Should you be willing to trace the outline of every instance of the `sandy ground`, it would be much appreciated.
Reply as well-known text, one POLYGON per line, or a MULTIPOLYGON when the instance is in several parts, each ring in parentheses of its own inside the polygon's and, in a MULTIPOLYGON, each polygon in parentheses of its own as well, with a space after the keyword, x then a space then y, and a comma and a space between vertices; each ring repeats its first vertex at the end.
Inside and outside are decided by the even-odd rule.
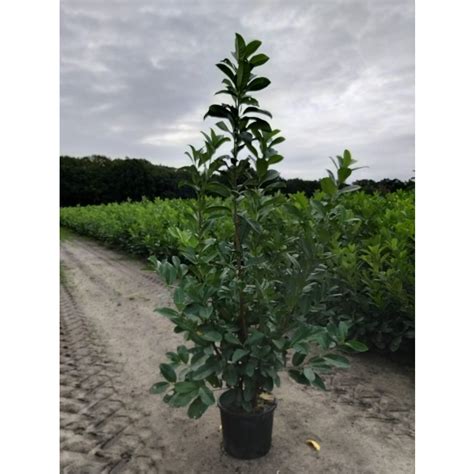
POLYGON ((75 238, 61 242, 61 258, 64 276, 61 293, 61 472, 68 473, 257 473, 261 474, 320 473, 414 473, 414 370, 367 353, 352 359, 352 368, 327 378, 328 392, 300 386, 283 375, 281 388, 274 391, 279 403, 275 415, 272 449, 266 457, 252 461, 240 461, 227 456, 222 449, 218 408, 212 408, 199 420, 189 420, 184 409, 173 409, 164 404, 159 396, 149 394, 148 388, 159 379, 159 364, 165 360, 164 354, 181 343, 181 338, 172 332, 172 325, 152 310, 170 302, 170 295, 155 275, 145 270, 143 263, 130 259, 86 239, 75 238), (304 443, 306 439, 317 437, 321 442, 320 454, 304 443))

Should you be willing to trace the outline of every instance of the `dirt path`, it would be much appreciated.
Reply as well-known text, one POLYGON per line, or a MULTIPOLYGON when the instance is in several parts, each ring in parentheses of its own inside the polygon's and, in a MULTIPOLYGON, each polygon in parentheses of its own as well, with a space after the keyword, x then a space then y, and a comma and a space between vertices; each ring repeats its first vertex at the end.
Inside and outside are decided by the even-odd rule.
POLYGON ((215 474, 238 473, 280 474, 299 473, 354 473, 393 474, 414 472, 414 371, 371 355, 355 357, 351 370, 338 373, 327 380, 330 390, 325 393, 298 385, 286 377, 282 377, 282 387, 275 392, 279 402, 275 417, 272 449, 266 457, 255 461, 240 461, 230 458, 222 451, 218 408, 211 408, 199 421, 188 420, 184 410, 169 408, 159 397, 148 394, 149 387, 159 379, 159 364, 164 361, 164 354, 181 343, 181 338, 172 332, 171 324, 152 310, 170 302, 170 295, 154 275, 144 270, 143 265, 85 239, 75 238, 61 243, 61 258, 64 272, 61 299, 61 473, 198 473, 215 474), (315 436, 322 441, 319 455, 304 443, 306 439, 315 436))

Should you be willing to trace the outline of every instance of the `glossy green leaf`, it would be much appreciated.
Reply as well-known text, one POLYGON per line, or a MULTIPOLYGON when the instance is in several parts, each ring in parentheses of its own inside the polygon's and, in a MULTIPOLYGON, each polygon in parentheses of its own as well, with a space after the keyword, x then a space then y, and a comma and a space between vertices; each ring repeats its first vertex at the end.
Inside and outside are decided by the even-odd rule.
POLYGON ((195 370, 192 374, 192 378, 195 380, 203 380, 210 376, 214 373, 216 369, 215 364, 207 363, 195 370))
POLYGON ((181 345, 179 347, 178 345, 177 352, 178 354, 183 363, 187 363, 189 359, 189 352, 187 348, 185 346, 181 345))
POLYGON ((322 390, 326 390, 326 386, 325 386, 324 382, 318 374, 314 373, 315 378, 313 382, 311 384, 316 387, 320 388, 322 390))
POLYGON ((221 121, 220 121, 216 123, 216 126, 222 130, 226 132, 231 133, 231 132, 225 122, 221 121))
POLYGON ((235 363, 240 360, 244 357, 249 354, 249 352, 248 350, 240 349, 240 348, 235 350, 232 356, 232 360, 231 358, 232 363, 235 363))
POLYGON ((292 364, 293 366, 297 366, 302 364, 306 357, 306 354, 295 352, 292 358, 292 364))
POLYGON ((350 324, 345 321, 340 321, 338 325, 338 337, 339 341, 344 342, 348 335, 350 324))
POLYGON ((211 390, 210 391, 208 387, 204 386, 203 386, 199 388, 199 395, 203 403, 207 405, 208 406, 212 405, 215 403, 215 399, 214 395, 211 390))
POLYGON ((176 382, 176 374, 173 368, 168 364, 164 363, 160 364, 160 371, 163 376, 167 381, 172 382, 176 382))
POLYGON ((209 191, 216 193, 224 197, 228 197, 230 196, 230 192, 228 188, 227 188, 223 185, 219 183, 207 183, 205 188, 209 191))
POLYGON ((292 369, 288 371, 289 376, 298 383, 301 384, 305 385, 309 385, 310 383, 306 377, 305 377, 301 371, 292 369))
POLYGON ((221 63, 219 63, 215 65, 234 82, 236 77, 235 75, 229 67, 221 63))
POLYGON ((173 298, 175 305, 179 308, 181 308, 185 302, 186 296, 183 288, 181 287, 177 287, 179 288, 176 288, 174 293, 173 298))
POLYGON ((320 180, 321 189, 327 194, 331 196, 335 194, 337 191, 337 187, 336 185, 331 178, 327 177, 326 177, 320 180))
POLYGON ((228 110, 224 107, 220 105, 211 105, 208 110, 208 112, 204 115, 204 119, 208 116, 218 118, 231 118, 231 114, 229 110, 228 110))
POLYGON ((270 146, 273 147, 285 141, 285 138, 283 137, 278 137, 270 143, 270 146))
POLYGON ((193 419, 198 419, 204 414, 208 407, 201 399, 202 398, 198 397, 194 399, 194 400, 190 405, 187 412, 188 416, 193 419))
POLYGON ((346 149, 343 154, 343 163, 345 167, 348 167, 353 162, 350 151, 346 149))
POLYGON ((279 155, 273 155, 268 159, 268 163, 271 165, 281 162, 284 159, 283 156, 279 155))
POLYGON ((258 365, 258 361, 255 359, 250 359, 245 365, 243 368, 243 371, 245 375, 252 378, 258 365))
POLYGON ((224 339, 231 344, 237 345, 241 345, 240 340, 234 334, 230 333, 226 333, 224 336, 224 339))
POLYGON ((339 168, 337 172, 338 174, 338 180, 340 184, 345 183, 346 179, 352 174, 352 170, 349 168, 339 168))
POLYGON ((250 59, 250 63, 255 67, 260 66, 266 63, 269 59, 269 58, 267 55, 263 54, 257 54, 250 59))
POLYGON ((248 44, 245 49, 245 56, 248 57, 250 56, 261 46, 262 42, 258 40, 254 40, 249 43, 248 44))
POLYGON ((263 340, 263 339, 265 336, 264 334, 258 331, 255 331, 251 333, 245 342, 245 345, 247 345, 251 346, 258 343, 263 340))
POLYGON ((303 370, 303 374, 310 383, 312 383, 314 382, 316 378, 316 374, 314 373, 313 369, 309 368, 310 367, 305 367, 303 370))
POLYGON ((268 78, 262 77, 258 77, 250 82, 247 87, 248 92, 249 91, 258 91, 263 89, 269 86, 271 82, 268 78))
POLYGON ((234 366, 232 365, 227 365, 223 373, 223 378, 227 383, 229 386, 233 386, 237 384, 238 379, 238 375, 236 370, 234 366))
POLYGON ((223 406, 227 407, 231 407, 235 402, 237 397, 237 391, 236 389, 232 389, 225 392, 221 395, 219 399, 223 406))
POLYGON ((348 368, 350 365, 348 359, 342 356, 335 354, 329 354, 324 357, 325 362, 329 363, 328 364, 338 368, 348 368))
POLYGON ((215 331, 206 331, 201 337, 206 340, 212 342, 219 342, 222 340, 222 336, 219 332, 215 331))
POLYGON ((196 390, 195 390, 191 392, 181 393, 176 393, 171 396, 167 402, 170 406, 177 408, 180 408, 185 406, 189 404, 193 399, 196 395, 196 390))
POLYGON ((265 115, 271 118, 272 118, 272 114, 268 111, 261 109, 260 108, 251 106, 246 108, 243 113, 244 115, 250 113, 257 113, 265 115))
POLYGON ((167 317, 175 317, 179 315, 177 311, 171 308, 165 307, 159 307, 161 308, 156 308, 156 310, 155 311, 160 313, 167 317))
POLYGON ((357 352, 364 352, 368 350, 368 348, 365 344, 358 341, 353 340, 351 341, 347 341, 345 344, 345 346, 357 352))
POLYGON ((235 51, 236 52, 232 53, 233 57, 237 60, 238 63, 241 62, 245 53, 245 42, 241 35, 237 33, 236 32, 235 43, 235 51))
POLYGON ((169 385, 169 383, 167 382, 159 382, 155 384, 150 388, 150 393, 155 394, 160 394, 164 392, 168 389, 169 385))
POLYGON ((174 387, 175 391, 178 393, 188 393, 196 391, 199 389, 199 384, 195 382, 192 382, 184 381, 182 382, 177 382, 174 387))

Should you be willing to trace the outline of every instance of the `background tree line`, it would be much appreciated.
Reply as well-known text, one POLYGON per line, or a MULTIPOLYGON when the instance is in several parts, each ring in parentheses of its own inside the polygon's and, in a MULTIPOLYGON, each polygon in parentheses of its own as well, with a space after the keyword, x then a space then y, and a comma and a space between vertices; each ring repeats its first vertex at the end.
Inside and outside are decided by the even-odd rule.
MULTIPOLYGON (((98 204, 124 201, 128 199, 135 201, 140 200, 144 197, 151 199, 156 197, 167 198, 188 198, 193 197, 194 193, 189 187, 179 185, 189 176, 185 168, 176 168, 160 165, 155 165, 144 159, 112 159, 98 155, 79 158, 67 156, 60 156, 60 207, 80 205, 98 204)), ((391 192, 401 189, 414 189, 414 180, 404 182, 397 179, 385 179, 377 182, 372 180, 360 180, 353 183, 360 185, 364 191, 370 194, 377 192, 384 193, 391 192)), ((296 178, 286 180, 282 178, 282 192, 289 194, 304 192, 308 197, 321 188, 318 180, 304 180, 296 178)))

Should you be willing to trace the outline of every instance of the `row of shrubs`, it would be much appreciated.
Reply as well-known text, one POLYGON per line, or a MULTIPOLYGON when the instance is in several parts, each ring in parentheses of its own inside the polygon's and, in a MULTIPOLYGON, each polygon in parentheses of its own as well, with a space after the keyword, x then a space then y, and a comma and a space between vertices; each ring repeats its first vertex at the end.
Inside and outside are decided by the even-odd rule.
MULTIPOLYGON (((412 347, 414 339, 414 228, 415 200, 413 191, 398 191, 384 195, 356 192, 343 195, 336 206, 329 208, 322 205, 323 195, 317 193, 310 199, 301 192, 284 198, 284 204, 278 207, 272 217, 293 254, 302 256, 308 268, 321 268, 311 295, 311 317, 317 324, 347 320, 352 324, 353 336, 380 350, 396 351, 402 348, 412 347)), ((143 257, 154 255, 161 258, 178 253, 179 242, 186 230, 187 214, 194 200, 186 199, 158 199, 153 201, 61 208, 61 225, 81 234, 95 238, 109 245, 143 257)), ((221 216, 215 237, 227 238, 233 229, 228 217, 221 216)), ((285 273, 285 268, 275 268, 275 272, 285 273)))

